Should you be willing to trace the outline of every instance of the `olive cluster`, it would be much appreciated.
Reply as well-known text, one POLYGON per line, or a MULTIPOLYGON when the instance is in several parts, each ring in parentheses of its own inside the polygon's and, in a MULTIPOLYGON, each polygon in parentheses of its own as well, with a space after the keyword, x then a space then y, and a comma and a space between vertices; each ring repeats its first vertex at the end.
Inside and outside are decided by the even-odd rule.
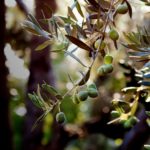
MULTIPOLYGON (((134 116, 129 116, 128 119, 122 119, 119 121, 124 127, 125 128, 132 128, 139 120, 134 116)), ((121 113, 115 110, 113 111, 111 111, 111 115, 113 118, 117 118, 121 116, 121 113)))
MULTIPOLYGON (((79 91, 78 93, 76 90, 72 97, 72 100, 74 104, 78 104, 82 101, 84 101, 88 99, 88 97, 94 98, 98 97, 98 91, 96 85, 94 83, 90 83, 92 84, 88 85, 86 89, 84 90, 79 91)), ((56 119, 57 123, 62 124, 66 122, 66 117, 64 113, 65 112, 58 112, 56 115, 56 119)))
POLYGON ((73 101, 73 103, 78 104, 82 101, 88 100, 87 99, 88 97, 95 98, 98 96, 98 91, 96 85, 93 83, 89 85, 89 87, 88 85, 86 89, 78 92, 74 94, 72 99, 73 101))
POLYGON ((103 76, 107 74, 112 72, 113 71, 113 67, 112 63, 113 61, 113 57, 112 56, 107 54, 106 56, 105 54, 104 60, 104 64, 100 66, 97 70, 97 74, 100 76, 103 76))
MULTIPOLYGON (((84 101, 88 99, 88 97, 95 98, 98 96, 98 91, 96 85, 93 83, 89 85, 84 90, 76 91, 75 92, 72 97, 72 99, 73 103, 78 104, 82 101, 84 101)), ((103 76, 107 74, 112 72, 113 71, 113 67, 112 62, 113 62, 113 58, 111 55, 107 54, 104 57, 104 64, 100 66, 97 70, 97 74, 100 76, 103 76)), ((97 39, 94 44, 94 48, 100 52, 102 52, 105 48, 107 44, 101 39, 97 39)), ((121 5, 120 3, 116 9, 116 14, 126 14, 128 11, 128 7, 126 3, 122 3, 121 5)), ((117 31, 113 28, 111 28, 108 34, 109 38, 113 41, 115 42, 119 39, 119 35, 117 31)), ((66 116, 65 116, 64 112, 58 112, 56 115, 56 120, 59 124, 63 124, 66 120, 66 116)), ((132 117, 128 119, 128 120, 123 122, 123 123, 125 127, 129 127, 133 125, 136 121, 136 119, 132 117)), ((98 28, 102 28, 104 25, 103 19, 102 21, 100 18, 97 22, 97 26, 98 28)), ((119 112, 115 111, 112 111, 112 116, 118 117, 120 116, 119 112)))
MULTIPOLYGON (((112 63, 113 61, 113 57, 111 55, 107 54, 104 56, 104 64, 100 66, 97 70, 97 74, 100 76, 103 76, 107 74, 112 72, 113 71, 113 67, 112 63)), ((106 44, 104 40, 99 39, 97 40, 96 40, 94 44, 94 48, 100 52, 104 50, 106 46, 106 44)), ((117 31, 116 30, 112 28, 112 30, 111 28, 108 34, 110 39, 114 41, 115 42, 119 39, 119 35, 117 31)))

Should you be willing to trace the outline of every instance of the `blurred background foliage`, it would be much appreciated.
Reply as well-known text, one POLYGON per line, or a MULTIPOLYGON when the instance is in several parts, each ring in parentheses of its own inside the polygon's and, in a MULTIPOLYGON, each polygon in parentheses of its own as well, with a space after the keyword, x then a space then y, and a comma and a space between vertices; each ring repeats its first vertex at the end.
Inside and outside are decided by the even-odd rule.
MULTIPOLYGON (((9 70, 8 78, 8 82, 10 97, 10 106, 9 106, 11 118, 11 122, 13 134, 13 142, 16 150, 22 150, 23 126, 25 115, 27 111, 25 105, 26 93, 26 89, 27 83, 30 73, 29 69, 30 57, 31 50, 29 45, 35 43, 30 43, 31 37, 32 36, 22 29, 21 23, 25 20, 26 16, 19 8, 14 0, 6 0, 5 3, 7 8, 6 11, 6 28, 7 28, 5 49, 4 50, 6 58, 6 65, 9 70)), ((128 55, 125 48, 120 44, 125 41, 123 35, 119 35, 121 36, 119 43, 119 48, 116 52, 115 48, 111 44, 109 50, 114 58, 114 62, 115 68, 114 72, 110 75, 101 80, 97 79, 96 73, 94 72, 101 62, 102 59, 99 57, 93 69, 90 83, 93 80, 97 81, 97 84, 99 88, 99 97, 96 99, 87 101, 78 105, 74 105, 72 102, 71 97, 68 96, 63 102, 62 109, 66 114, 68 123, 71 124, 81 125, 92 118, 102 115, 107 112, 111 109, 110 102, 113 98, 121 97, 119 93, 121 88, 125 87, 128 79, 124 75, 124 69, 119 66, 118 62, 122 59, 129 61, 136 66, 138 64, 134 61, 129 60, 128 55)), ((67 71, 74 80, 78 80, 79 76, 76 70, 83 69, 78 63, 71 58, 67 56, 67 57, 62 53, 52 53, 51 55, 54 74, 56 81, 56 87, 63 93, 68 89, 72 88, 72 83, 68 80, 67 71)), ((110 139, 101 134, 94 134, 75 140, 71 141, 65 149, 68 150, 112 150, 117 148, 122 143, 122 139, 110 139)), ((117 16, 117 28, 120 32, 119 33, 125 32, 136 31, 136 26, 139 25, 144 24, 144 13, 148 12, 149 10, 148 6, 143 5, 143 3, 137 0, 132 0, 131 3, 133 10, 133 20, 130 20, 128 14, 121 16, 117 16)), ((50 114, 44 119, 42 144, 45 145, 52 139, 54 134, 53 129, 52 122, 53 124, 53 118, 51 114, 50 114)), ((72 4, 72 0, 68 0, 64 1, 57 0, 58 8, 57 15, 65 16, 67 12, 67 6, 72 4)), ((24 2, 29 9, 30 13, 34 13, 34 4, 33 0, 24 0, 24 2)), ((84 61, 87 56, 83 51, 83 53, 76 54, 84 61)), ((62 47, 61 43, 60 45, 54 45, 51 49, 58 49, 62 47)), ((84 6, 85 2, 81 0, 81 5, 84 6)), ((77 12, 76 12, 77 17, 81 18, 77 12)), ((85 8, 83 6, 83 11, 85 8)))

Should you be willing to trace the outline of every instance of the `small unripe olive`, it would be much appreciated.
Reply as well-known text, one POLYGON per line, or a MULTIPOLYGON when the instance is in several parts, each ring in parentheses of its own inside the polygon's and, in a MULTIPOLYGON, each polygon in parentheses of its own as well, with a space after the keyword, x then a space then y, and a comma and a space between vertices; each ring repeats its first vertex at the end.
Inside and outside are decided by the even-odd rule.
POLYGON ((118 122, 123 125, 124 125, 126 121, 125 119, 122 119, 118 122))
POLYGON ((78 99, 81 101, 85 101, 88 97, 88 92, 86 91, 80 91, 78 94, 78 99))
POLYGON ((105 64, 101 66, 97 69, 97 73, 99 76, 103 76, 107 74, 107 73, 111 73, 113 70, 113 65, 111 64, 105 64))
POLYGON ((101 66, 97 69, 97 74, 100 76, 104 76, 105 74, 104 68, 105 67, 101 66))
POLYGON ((64 123, 66 121, 66 117, 64 113, 62 112, 60 112, 56 114, 56 121, 60 124, 64 123))
POLYGON ((116 12, 120 14, 124 14, 128 12, 128 7, 126 3, 122 3, 124 4, 119 4, 116 10, 116 12))
POLYGON ((138 119, 134 116, 130 117, 129 119, 132 125, 135 125, 138 121, 138 119))
POLYGON ((111 111, 111 116, 114 118, 120 117, 121 114, 117 111, 111 111))
POLYGON ((124 124, 123 123, 124 128, 131 128, 132 126, 131 122, 128 120, 126 120, 124 124))
POLYGON ((98 89, 97 88, 95 83, 90 83, 92 84, 88 85, 88 88, 98 89))
POLYGON ((104 63, 107 64, 111 64, 113 61, 113 57, 110 55, 105 55, 104 59, 104 63))
POLYGON ((119 39, 119 35, 117 31, 113 29, 112 28, 109 32, 109 37, 114 41, 118 40, 119 39))
POLYGON ((80 102, 80 101, 77 95, 74 95, 72 100, 74 104, 79 104, 80 102))
POLYGON ((97 90, 93 88, 89 88, 88 91, 88 95, 92 98, 96 98, 98 95, 98 91, 97 90))
POLYGON ((102 42, 101 39, 98 39, 94 44, 95 49, 98 49, 99 47, 99 51, 103 50, 106 46, 106 44, 103 40, 102 42), (101 42, 101 46, 99 46, 100 44, 101 42))
POLYGON ((104 68, 104 73, 107 73, 105 74, 110 73, 113 71, 113 65, 111 64, 105 64, 103 68, 104 68))
POLYGON ((130 128, 134 126, 132 125, 135 125, 138 121, 136 117, 133 116, 131 117, 124 123, 124 127, 126 128, 130 128))

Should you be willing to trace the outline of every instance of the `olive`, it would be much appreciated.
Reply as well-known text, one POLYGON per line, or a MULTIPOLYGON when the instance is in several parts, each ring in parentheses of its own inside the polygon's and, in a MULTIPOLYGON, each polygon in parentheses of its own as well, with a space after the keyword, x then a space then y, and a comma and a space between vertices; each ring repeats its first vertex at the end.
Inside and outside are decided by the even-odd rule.
POLYGON ((86 91, 80 91, 77 95, 79 100, 81 101, 85 101, 88 97, 88 92, 86 91))
POLYGON ((111 111, 111 116, 115 118, 120 117, 121 114, 117 111, 111 111))
POLYGON ((114 41, 118 40, 119 39, 119 35, 117 31, 115 29, 111 29, 109 32, 109 37, 114 41))
POLYGON ((111 64, 113 61, 113 57, 110 55, 105 55, 104 59, 104 63, 107 64, 111 64))
POLYGON ((133 116, 129 118, 132 125, 135 125, 138 121, 138 119, 134 116, 133 116))
POLYGON ((119 123, 123 125, 124 125, 127 120, 123 119, 120 119, 119 123))
POLYGON ((66 121, 66 117, 64 113, 62 112, 58 112, 56 115, 56 121, 60 124, 64 123, 66 121))
POLYGON ((104 72, 105 74, 110 73, 113 71, 113 65, 111 64, 105 64, 103 68, 104 68, 104 72))
POLYGON ((105 67, 101 66, 97 69, 97 74, 100 76, 104 76, 105 75, 104 68, 105 67))
POLYGON ((92 84, 88 85, 88 88, 98 89, 97 88, 95 83, 90 83, 92 84))
POLYGON ((122 3, 124 4, 119 4, 116 10, 117 13, 122 14, 126 14, 128 11, 128 7, 126 3, 122 3))
POLYGON ((131 117, 127 120, 125 121, 124 126, 126 128, 130 128, 134 126, 132 125, 135 125, 138 121, 136 117, 133 116, 131 117))
POLYGON ((97 69, 97 73, 99 76, 103 76, 107 74, 107 73, 111 73, 113 70, 113 65, 111 64, 105 64, 101 66, 97 69))
POLYGON ((125 129, 126 128, 131 128, 132 126, 131 122, 128 120, 126 120, 123 125, 125 129))
POLYGON ((94 44, 95 49, 98 49, 99 47, 99 51, 103 50, 106 46, 106 44, 103 40, 102 42, 101 39, 98 39, 94 44), (99 46, 100 44, 101 42, 101 46, 99 46))
POLYGON ((88 91, 88 95, 92 98, 96 98, 98 95, 98 91, 97 90, 93 88, 89 88, 88 91))
POLYGON ((77 95, 74 95, 72 100, 74 104, 79 104, 80 102, 80 101, 77 95))

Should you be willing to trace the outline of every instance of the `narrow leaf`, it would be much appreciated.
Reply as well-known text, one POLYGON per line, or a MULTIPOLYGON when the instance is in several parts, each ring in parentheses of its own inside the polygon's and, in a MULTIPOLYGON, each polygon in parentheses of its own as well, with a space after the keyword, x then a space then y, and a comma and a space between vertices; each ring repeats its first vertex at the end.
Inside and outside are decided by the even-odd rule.
POLYGON ((74 59, 83 66, 86 67, 88 66, 84 65, 84 63, 77 57, 72 53, 68 51, 65 51, 65 53, 72 57, 74 59))
POLYGON ((70 41, 74 44, 81 48, 90 52, 91 50, 92 52, 92 48, 91 48, 80 40, 74 37, 67 35, 66 36, 69 40, 70 41))
POLYGON ((76 1, 76 7, 80 15, 84 18, 84 17, 80 4, 79 5, 78 1, 76 1))
POLYGON ((50 40, 48 40, 44 42, 38 46, 38 47, 34 50, 39 51, 43 49, 52 44, 52 41, 50 40))
POLYGON ((33 15, 29 14, 28 17, 31 22, 32 22, 41 29, 42 29, 40 25, 36 19, 33 15))
POLYGON ((67 73, 67 75, 72 84, 74 85, 74 82, 69 73, 67 73))
POLYGON ((44 83, 43 85, 42 83, 42 88, 49 93, 53 95, 57 95, 58 93, 58 92, 55 88, 51 86, 46 83, 44 83))
POLYGON ((79 86, 83 85, 89 80, 90 74, 91 69, 89 68, 87 72, 85 74, 83 78, 82 77, 80 81, 79 79, 79 82, 75 85, 79 85, 79 86))
POLYGON ((76 22, 77 20, 77 19, 72 10, 69 6, 68 9, 68 16, 69 16, 75 20, 76 22))
POLYGON ((126 3, 128 7, 129 13, 130 18, 132 18, 132 8, 129 2, 126 0, 126 3))

